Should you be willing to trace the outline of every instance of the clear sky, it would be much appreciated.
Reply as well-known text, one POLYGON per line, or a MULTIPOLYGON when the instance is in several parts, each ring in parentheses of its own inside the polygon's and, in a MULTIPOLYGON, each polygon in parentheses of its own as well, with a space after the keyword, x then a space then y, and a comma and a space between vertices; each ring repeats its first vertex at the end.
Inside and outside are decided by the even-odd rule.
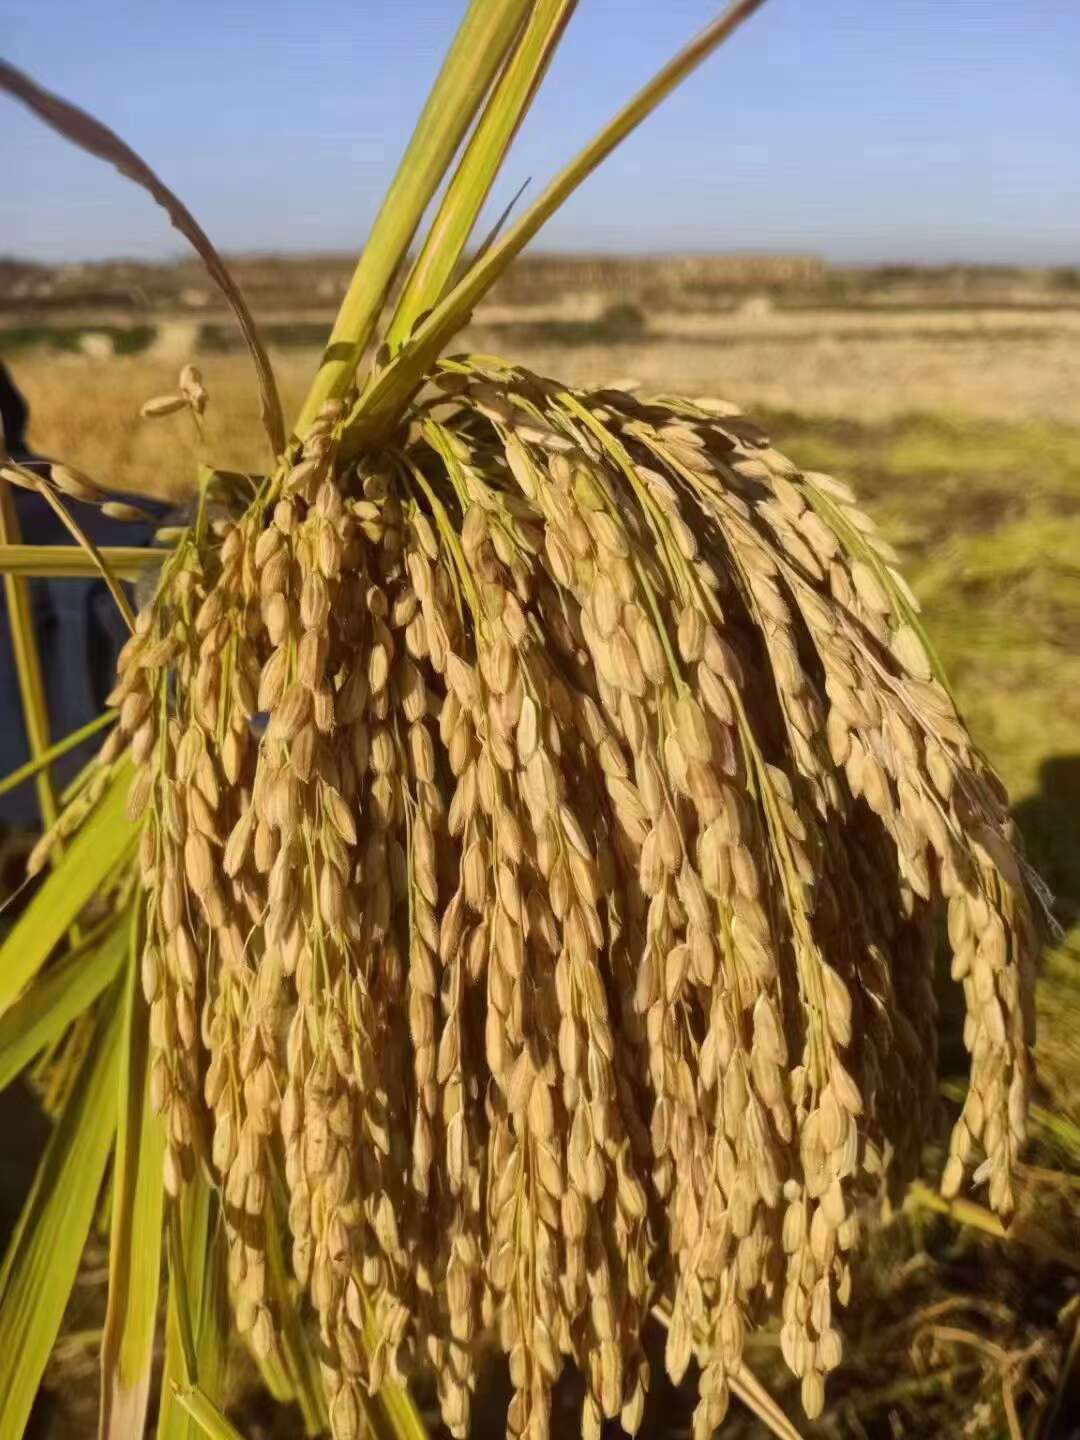
MULTIPOLYGON (((991 261, 1080 264, 1080 6, 1073 0, 771 0, 580 189, 537 243, 555 249, 809 250, 835 260, 991 261)), ((0 47, 8 59, 110 124, 154 165, 224 250, 355 249, 362 242, 465 0, 4 0, 0 0, 0 47)), ((0 95, 0 252, 50 260, 176 254, 182 243, 146 196, 44 128, 17 104, 0 95)), ((544 89, 511 154, 492 205, 499 210, 527 176, 534 191, 669 55, 719 11, 719 0, 582 0, 544 89)))

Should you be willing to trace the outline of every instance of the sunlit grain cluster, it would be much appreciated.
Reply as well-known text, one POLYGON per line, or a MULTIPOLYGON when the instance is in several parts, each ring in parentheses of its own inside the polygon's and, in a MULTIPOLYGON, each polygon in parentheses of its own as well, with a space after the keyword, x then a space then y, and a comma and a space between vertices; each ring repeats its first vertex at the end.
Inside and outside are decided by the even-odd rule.
POLYGON ((955 1193, 971 1170, 1000 1214, 1011 1211, 1013 1159, 1024 1134, 1034 933, 1001 788, 971 743, 933 663, 894 555, 841 482, 797 469, 730 405, 608 390, 585 394, 490 360, 447 360, 390 441, 349 463, 337 458, 341 405, 328 403, 290 465, 226 517, 209 494, 168 560, 120 661, 120 723, 88 785, 100 787, 130 751, 145 913, 142 983, 151 1011, 153 1101, 167 1128, 166 1186, 174 1195, 204 1166, 222 1189, 235 1319, 259 1355, 274 1352, 280 1319, 267 1280, 266 1219, 277 1202, 288 1207, 292 1268, 316 1312, 330 1416, 336 1440, 358 1435, 370 1392, 419 1368, 433 1373, 449 1430, 466 1436, 481 1344, 493 1334, 510 1358, 510 1434, 546 1436, 552 1386, 568 1359, 586 1376, 582 1434, 595 1438, 606 1416, 636 1430, 650 1383, 642 1332, 654 1311, 668 1324, 666 1366, 673 1380, 700 1366, 699 1438, 721 1422, 748 1331, 773 1321, 810 1416, 821 1412, 866 1204, 913 1174, 937 1105, 935 970, 944 935, 966 1003, 972 1086, 950 1143, 944 1188, 955 1193))

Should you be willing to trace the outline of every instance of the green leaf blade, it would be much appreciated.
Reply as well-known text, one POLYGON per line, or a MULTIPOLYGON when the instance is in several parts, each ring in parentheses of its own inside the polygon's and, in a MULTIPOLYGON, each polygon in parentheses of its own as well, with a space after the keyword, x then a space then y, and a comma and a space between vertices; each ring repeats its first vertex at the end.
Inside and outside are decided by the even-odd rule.
POLYGON ((181 1263, 178 1267, 170 1256, 165 1354, 156 1440, 202 1440, 204 1431, 179 1400, 180 1392, 189 1390, 195 1382, 212 1403, 220 1403, 225 1385, 230 1324, 223 1233, 216 1194, 201 1175, 187 1185, 178 1203, 179 1214, 171 1214, 168 1222, 178 1243, 181 1263), (193 1350, 196 1374, 191 1375, 185 1351, 188 1342, 193 1350))
POLYGON ((126 992, 126 1052, 119 1067, 117 1157, 113 1185, 108 1304, 101 1350, 101 1406, 99 1424, 99 1440, 122 1440, 143 1434, 149 1397, 160 1278, 164 1195, 163 1177, 164 1131, 150 1103, 149 1010, 141 990, 138 971, 138 925, 132 925, 126 992))
POLYGON ((195 1386, 188 1388, 177 1388, 176 1401, 198 1426, 199 1433, 213 1440, 244 1440, 244 1436, 221 1412, 200 1387, 195 1386))
POLYGON ((127 949, 126 926, 121 920, 102 937, 67 956, 48 968, 0 1018, 0 1090, 4 1089, 35 1057, 58 1039, 69 1024, 85 1011, 117 975, 127 949))
POLYGON ((104 1003, 91 1044, 48 1144, 0 1274, 0 1352, 6 1359, 0 1370, 0 1436, 22 1436, 44 1370, 57 1337, 94 1215, 116 1128, 116 1084, 122 1032, 121 1005, 104 1003))
POLYGON ((53 744, 49 748, 0 779, 0 796, 5 795, 36 775, 41 769, 59 759, 98 733, 116 720, 118 713, 114 710, 105 710, 97 717, 53 744))
POLYGON ((124 765, 114 777, 100 803, 86 821, 0 947, 0 1017, 16 1002, 80 912, 134 847, 137 832, 126 816, 126 799, 131 776, 130 766, 124 765))
POLYGON ((420 314, 441 299, 513 139, 535 95, 578 0, 537 0, 516 46, 504 68, 465 151, 399 299, 386 338, 392 352, 400 348, 420 314))

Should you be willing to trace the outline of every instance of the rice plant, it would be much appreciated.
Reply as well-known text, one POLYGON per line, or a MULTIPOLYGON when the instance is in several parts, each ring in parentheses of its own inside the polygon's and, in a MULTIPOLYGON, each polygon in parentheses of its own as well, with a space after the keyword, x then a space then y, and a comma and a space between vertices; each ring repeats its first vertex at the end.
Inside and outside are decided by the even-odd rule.
MULTIPOLYGON (((118 576, 151 576, 121 659, 103 749, 58 808, 44 778, 58 747, 35 746, 47 824, 30 869, 50 871, 0 955, 0 1071, 5 1081, 42 1054, 56 1127, 0 1279, 0 1434, 21 1436, 107 1176, 112 1255, 102 1355, 101 1436, 140 1435, 146 1423, 163 1256, 168 1279, 159 1437, 235 1434, 220 1412, 227 1345, 242 1336, 276 1396, 296 1396, 309 1434, 420 1436, 410 1377, 432 1375, 447 1429, 467 1436, 479 1353, 493 1339, 510 1358, 509 1435, 547 1436, 552 1387, 568 1361, 586 1378, 581 1435, 597 1437, 606 1418, 637 1431, 650 1381, 642 1335, 654 1316, 667 1327, 666 1368, 676 1382, 697 1363, 699 1440, 722 1424, 731 1392, 756 1395, 742 1356, 747 1333, 774 1324, 809 1417, 822 1412, 864 1219, 916 1174, 937 1091, 934 977, 945 939, 966 1003, 971 1080, 941 1182, 947 1196, 972 1180, 1007 1219, 1026 1115, 1035 924, 1002 788, 960 720, 892 551, 841 480, 798 470, 737 407, 710 399, 578 391, 496 357, 446 354, 475 304, 574 188, 760 1, 737 3, 655 78, 518 219, 464 258, 480 210, 574 6, 571 0, 472 0, 365 250, 303 409, 288 433, 254 321, 207 238, 177 199, 117 136, 7 67, 0 81, 46 120, 147 187, 197 248, 233 305, 254 355, 272 461, 262 476, 200 470, 195 516, 150 552, 81 552, 129 607, 118 576), (388 296, 429 203, 450 178, 402 287, 388 296)), ((111 503, 96 481, 54 465, 51 479, 7 463, 2 482, 37 488, 79 528, 66 502, 111 503)), ((202 413, 209 397, 193 366, 143 413, 163 426, 202 413)), ((55 561, 3 535, 8 588, 55 561)), ((33 656, 26 652, 25 695, 34 714, 33 656)))

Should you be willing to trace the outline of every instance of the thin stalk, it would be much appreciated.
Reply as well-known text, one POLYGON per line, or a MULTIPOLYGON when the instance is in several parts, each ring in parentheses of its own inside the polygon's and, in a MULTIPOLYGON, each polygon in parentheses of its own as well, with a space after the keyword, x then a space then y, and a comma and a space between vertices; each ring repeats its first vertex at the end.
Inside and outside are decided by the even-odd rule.
MULTIPOLYGON (((741 1363, 737 1369, 728 1373, 728 1382, 732 1391, 762 1422, 779 1440, 803 1440, 803 1437, 765 1387, 749 1369, 745 1363, 741 1363)), ((661 1302, 653 1307, 652 1314, 665 1331, 670 1328, 670 1312, 667 1302, 661 1302)))
POLYGON ((691 73, 761 5, 764 0, 735 0, 724 13, 666 65, 560 173, 524 215, 470 270, 417 328, 409 344, 390 363, 353 410, 343 437, 343 450, 346 458, 366 445, 387 437, 405 405, 448 341, 466 323, 476 303, 573 192, 685 77, 691 73))
POLYGON ((1045 1237, 1038 1229, 1022 1220, 1013 1220, 1007 1228, 997 1216, 976 1203, 962 1199, 948 1200, 918 1181, 910 1187, 905 1204, 909 1208, 929 1210, 946 1216, 995 1238, 1020 1243, 1040 1255, 1075 1271, 1080 1271, 1080 1254, 1064 1249, 1045 1237))
POLYGON ((801 1432, 797 1429, 752 1371, 743 1363, 730 1377, 729 1383, 734 1394, 781 1440, 802 1440, 801 1432))
POLYGON ((127 598, 115 577, 104 560, 99 549, 88 537, 48 485, 42 484, 39 488, 39 492, 74 538, 91 559, 103 579, 129 630, 134 631, 135 617, 127 598))
MULTIPOLYGON (((34 629, 31 597, 28 582, 22 577, 5 574, 3 580, 14 657, 30 758, 35 762, 50 749, 48 711, 40 659, 34 629)), ((0 477, 0 544, 17 544, 22 537, 9 482, 0 477)), ((35 772, 35 782, 43 828, 47 829, 56 821, 58 810, 52 778, 46 764, 35 772)))
POLYGON ((468 144, 397 303, 386 337, 391 352, 396 352, 406 340, 420 314, 441 299, 511 143, 537 91, 578 0, 538 0, 529 20, 489 99, 468 144))
POLYGON ((397 173, 384 200, 337 317, 321 365, 296 422, 296 433, 303 437, 325 400, 342 397, 350 386, 364 350, 373 333, 394 276, 402 262, 425 211, 508 50, 529 7, 530 0, 472 0, 415 129, 397 173))
MULTIPOLYGON (((0 543, 0 573, 35 578, 93 578, 102 572, 94 557, 79 546, 63 545, 34 545, 18 543, 0 543)), ((133 547, 100 547, 97 552, 114 577, 131 582, 162 563, 170 552, 162 549, 133 547)))

